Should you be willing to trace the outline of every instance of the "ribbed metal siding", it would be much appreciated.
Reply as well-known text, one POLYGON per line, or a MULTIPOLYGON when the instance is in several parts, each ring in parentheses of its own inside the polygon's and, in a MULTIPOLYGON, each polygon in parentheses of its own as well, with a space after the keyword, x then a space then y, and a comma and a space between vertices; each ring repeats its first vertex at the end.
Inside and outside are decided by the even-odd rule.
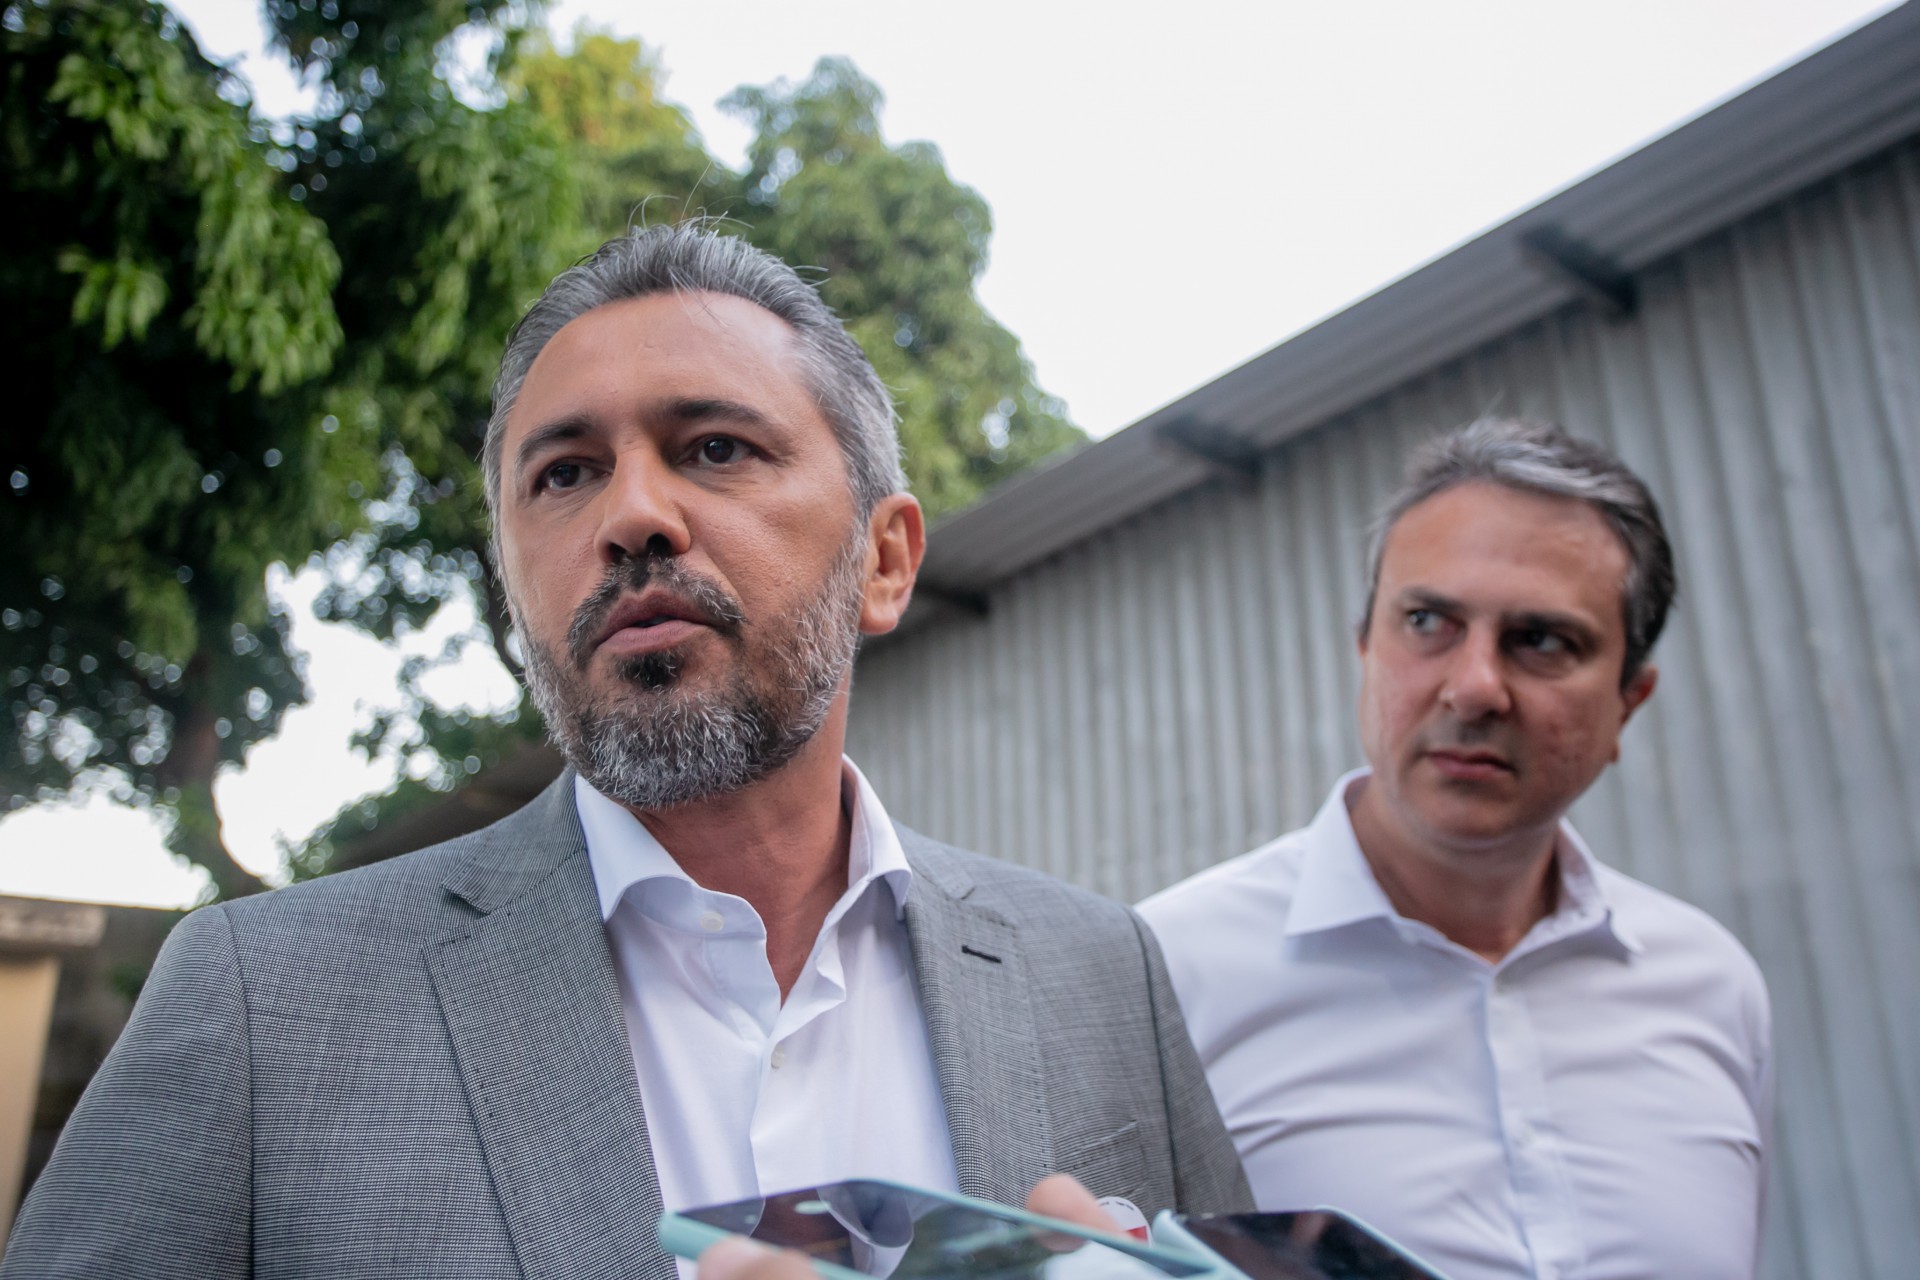
POLYGON ((1708 909, 1744 938, 1768 976, 1775 1004, 1779 1103, 1766 1272, 1770 1277, 1920 1275, 1920 442, 1920 147, 1911 145, 1722 232, 1642 274, 1639 316, 1613 324, 1577 308, 1546 318, 1291 442, 1270 456, 1259 481, 1198 489, 1001 585, 986 616, 932 628, 861 660, 851 747, 899 818, 942 839, 1017 859, 1129 901, 1303 823, 1337 774, 1357 762, 1351 625, 1361 607, 1364 528, 1409 447, 1430 430, 1491 410, 1557 419, 1616 448, 1662 496, 1683 575, 1681 607, 1659 651, 1661 690, 1629 732, 1622 763, 1576 809, 1575 820, 1609 862, 1708 909))

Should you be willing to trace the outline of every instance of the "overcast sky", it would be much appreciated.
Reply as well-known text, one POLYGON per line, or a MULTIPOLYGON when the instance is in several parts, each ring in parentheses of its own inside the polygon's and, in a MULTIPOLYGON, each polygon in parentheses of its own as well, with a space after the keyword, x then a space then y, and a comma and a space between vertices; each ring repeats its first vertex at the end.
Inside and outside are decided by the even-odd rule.
MULTIPOLYGON (((1042 382, 1096 436, 1118 429, 1891 7, 1854 0, 1394 0, 1377 3, 1072 4, 1008 0, 937 6, 870 0, 650 4, 624 0, 560 0, 551 19, 563 35, 582 19, 646 41, 668 72, 667 95, 685 106, 720 157, 738 162, 747 133, 715 105, 735 85, 803 77, 821 55, 848 55, 886 93, 885 136, 938 143, 952 173, 982 193, 994 212, 992 262, 980 288, 985 303, 1022 340, 1042 382)), ((229 842, 251 866, 275 868, 280 839, 297 840, 340 806, 391 777, 391 767, 355 759, 344 744, 354 725, 391 692, 396 653, 306 617, 295 634, 313 655, 316 699, 218 789, 229 842)), ((150 820, 100 805, 24 812, 0 823, 0 892, 161 904, 190 900, 200 880, 166 860, 150 820)), ((258 6, 249 0, 181 0, 174 4, 213 55, 234 59, 268 113, 298 109, 300 90, 263 49, 258 6)), ((483 704, 506 696, 498 667, 471 671, 465 695, 483 704)), ((311 590, 296 577, 286 589, 298 600, 311 590)))

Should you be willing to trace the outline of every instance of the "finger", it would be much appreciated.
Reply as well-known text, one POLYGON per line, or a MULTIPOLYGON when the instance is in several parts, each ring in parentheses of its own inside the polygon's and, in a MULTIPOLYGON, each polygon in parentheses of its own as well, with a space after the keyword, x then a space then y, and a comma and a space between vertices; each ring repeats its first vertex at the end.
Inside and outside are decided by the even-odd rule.
POLYGON ((698 1260, 697 1280, 820 1280, 801 1254, 788 1250, 779 1251, 738 1236, 721 1240, 702 1252, 698 1260))
POLYGON ((1096 1230, 1118 1234, 1121 1229, 1099 1204, 1088 1189, 1077 1180, 1067 1174, 1053 1174, 1036 1184, 1027 1198, 1026 1208, 1030 1212, 1096 1230))

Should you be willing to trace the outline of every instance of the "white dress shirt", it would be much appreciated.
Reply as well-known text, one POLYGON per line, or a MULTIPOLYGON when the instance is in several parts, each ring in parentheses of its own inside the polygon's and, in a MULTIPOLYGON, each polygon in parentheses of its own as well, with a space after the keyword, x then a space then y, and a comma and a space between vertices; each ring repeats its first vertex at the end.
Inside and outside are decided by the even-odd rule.
POLYGON ((829 912, 805 967, 784 1002, 767 957, 765 924, 745 899, 699 887, 631 813, 577 779, 576 798, 622 992, 634 1062, 665 1209, 676 1210, 859 1177, 891 1178, 934 1189, 958 1189, 944 1106, 929 1047, 903 918, 912 876, 893 825, 862 774, 849 761, 843 762, 843 798, 852 818, 847 890, 829 912))
POLYGON ((1370 1222, 1457 1280, 1534 1276, 1544 1280, 1737 1280, 1754 1270, 1770 1109, 1770 1016, 1762 975, 1738 941, 1702 912, 1599 864, 1564 822, 1557 847, 1558 905, 1497 965, 1394 911, 1361 852, 1349 819, 1348 790, 1368 772, 1343 777, 1311 825, 1150 898, 1140 908, 1160 939, 1183 1010, 1261 1209, 1335 1206, 1370 1222))

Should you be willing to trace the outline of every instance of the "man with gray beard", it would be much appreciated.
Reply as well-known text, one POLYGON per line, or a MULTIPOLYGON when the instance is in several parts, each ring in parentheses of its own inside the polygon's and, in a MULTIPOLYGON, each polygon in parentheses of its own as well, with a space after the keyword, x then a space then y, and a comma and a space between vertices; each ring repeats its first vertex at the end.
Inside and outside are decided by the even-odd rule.
POLYGON ((1251 1202, 1150 936, 1127 908, 898 828, 842 747, 858 637, 891 630, 907 607, 925 541, 920 510, 901 477, 891 403, 870 364, 812 290, 781 262, 698 224, 623 236, 554 281, 507 341, 483 455, 499 576, 525 655, 530 690, 570 768, 530 806, 489 829, 390 862, 193 913, 169 938, 126 1032, 82 1101, 18 1220, 2 1277, 672 1277, 653 1232, 661 1212, 859 1177, 882 1177, 1016 1203, 1049 1174, 1067 1172, 1121 1212, 1237 1210, 1251 1202))

